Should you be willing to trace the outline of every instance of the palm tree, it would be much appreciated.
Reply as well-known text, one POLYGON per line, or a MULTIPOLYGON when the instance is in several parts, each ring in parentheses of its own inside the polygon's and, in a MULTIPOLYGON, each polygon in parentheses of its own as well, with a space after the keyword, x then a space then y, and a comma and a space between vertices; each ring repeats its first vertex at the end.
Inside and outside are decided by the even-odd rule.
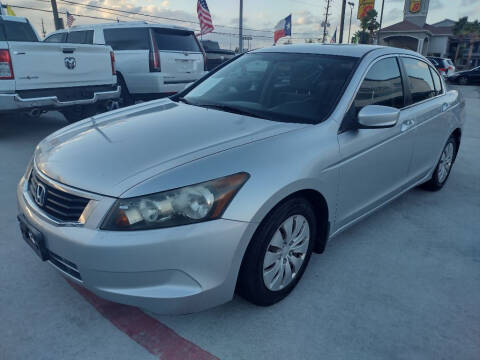
POLYGON ((459 42, 457 46, 454 62, 457 66, 457 62, 461 49, 463 48, 462 44, 465 44, 468 39, 469 42, 469 49, 467 59, 467 66, 469 66, 471 62, 471 59, 475 42, 480 41, 480 23, 476 20, 472 22, 468 22, 468 17, 461 17, 456 23, 453 28, 453 33, 459 38, 459 42))
POLYGON ((378 12, 374 9, 370 9, 367 13, 361 20, 361 29, 363 30, 356 33, 358 40, 359 38, 359 42, 364 44, 373 42, 373 32, 378 29, 380 25, 377 20, 378 12))

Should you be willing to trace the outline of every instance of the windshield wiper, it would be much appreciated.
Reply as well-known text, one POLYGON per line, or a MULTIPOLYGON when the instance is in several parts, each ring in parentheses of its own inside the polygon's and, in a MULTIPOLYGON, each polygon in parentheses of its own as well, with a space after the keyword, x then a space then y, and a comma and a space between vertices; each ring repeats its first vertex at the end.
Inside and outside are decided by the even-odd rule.
POLYGON ((254 112, 227 105, 221 104, 192 104, 192 105, 219 110, 232 113, 259 118, 263 119, 272 120, 267 117, 254 112))

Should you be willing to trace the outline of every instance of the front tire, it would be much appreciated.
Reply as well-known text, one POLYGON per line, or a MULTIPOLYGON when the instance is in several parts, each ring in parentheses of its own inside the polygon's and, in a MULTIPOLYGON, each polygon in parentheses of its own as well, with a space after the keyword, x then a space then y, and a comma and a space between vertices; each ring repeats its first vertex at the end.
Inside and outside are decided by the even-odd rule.
POLYGON ((237 289, 240 295, 255 304, 263 306, 271 305, 281 300, 291 292, 301 278, 310 259, 317 231, 315 214, 309 202, 303 198, 292 198, 281 204, 269 213, 257 230, 245 254, 243 263, 240 271, 237 289))
POLYGON ((423 184, 423 188, 427 190, 433 191, 437 191, 443 188, 451 172, 451 169, 456 158, 457 153, 458 149, 458 143, 455 137, 450 137, 445 145, 440 158, 435 169, 431 179, 427 182, 423 184))

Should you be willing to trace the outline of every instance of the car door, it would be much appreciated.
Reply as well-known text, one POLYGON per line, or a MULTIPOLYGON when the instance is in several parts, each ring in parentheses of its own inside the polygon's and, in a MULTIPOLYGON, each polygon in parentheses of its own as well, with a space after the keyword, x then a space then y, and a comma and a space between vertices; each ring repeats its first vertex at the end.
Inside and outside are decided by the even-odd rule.
POLYGON ((404 109, 405 99, 401 74, 397 58, 391 56, 378 60, 370 67, 342 124, 338 137, 341 158, 339 166, 339 189, 336 222, 337 229, 347 225, 367 212, 374 209, 409 185, 408 170, 412 155, 414 140, 412 125, 413 112, 408 109, 404 109), (359 129, 355 126, 358 112, 366 105, 380 105, 394 107, 400 109, 400 117, 398 122, 393 128, 359 129))
POLYGON ((410 170, 410 176, 416 180, 420 180, 430 173, 437 161, 448 135, 448 111, 449 105, 445 97, 443 86, 438 74, 429 64, 418 58, 401 56, 401 61, 405 70, 406 82, 406 90, 409 95, 410 100, 409 109, 414 111, 415 115, 414 121, 415 141, 414 150, 410 170))

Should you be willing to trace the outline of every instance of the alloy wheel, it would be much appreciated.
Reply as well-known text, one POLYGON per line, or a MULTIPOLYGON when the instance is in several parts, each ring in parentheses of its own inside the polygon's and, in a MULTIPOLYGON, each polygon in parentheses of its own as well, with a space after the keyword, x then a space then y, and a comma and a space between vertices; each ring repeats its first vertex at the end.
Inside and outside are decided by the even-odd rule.
POLYGON ((453 165, 454 151, 454 147, 453 143, 449 142, 445 147, 442 153, 437 172, 439 182, 442 183, 446 180, 451 169, 452 163, 453 165))
POLYGON ((272 291, 278 291, 283 289, 289 285, 295 278, 299 272, 305 260, 308 251, 310 239, 310 227, 306 218, 301 215, 293 215, 286 219, 275 232, 267 248, 263 264, 263 278, 265 286, 272 291))

